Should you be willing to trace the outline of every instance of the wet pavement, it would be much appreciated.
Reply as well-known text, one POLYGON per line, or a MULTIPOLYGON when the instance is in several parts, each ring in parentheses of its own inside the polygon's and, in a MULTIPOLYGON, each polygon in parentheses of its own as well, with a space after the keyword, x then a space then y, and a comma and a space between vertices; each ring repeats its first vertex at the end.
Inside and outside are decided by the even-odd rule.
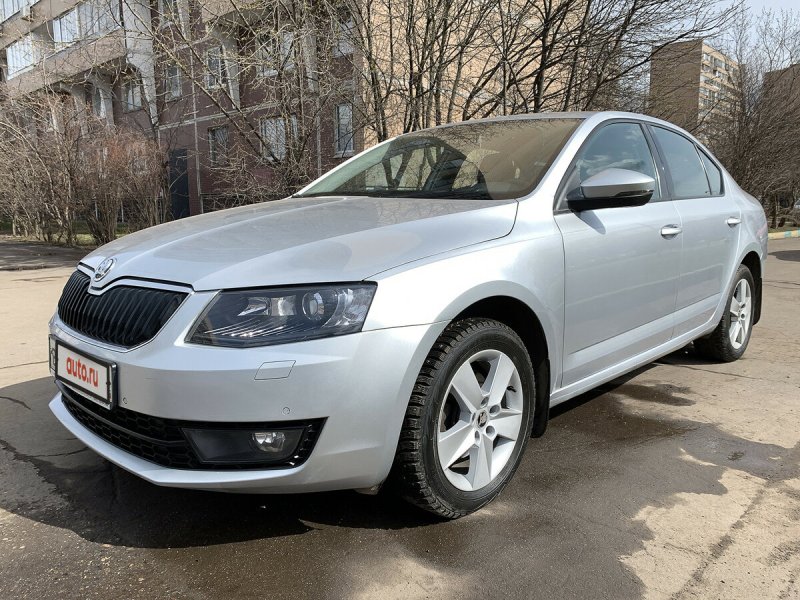
POLYGON ((343 598, 668 598, 800 598, 800 326, 795 316, 800 296, 800 240, 773 241, 765 284, 765 309, 744 359, 732 364, 713 364, 697 359, 690 347, 556 408, 545 437, 533 440, 513 481, 493 504, 476 514, 454 522, 440 522, 386 494, 371 497, 349 492, 288 496, 240 496, 157 488, 94 456, 57 423, 46 406, 55 390, 46 367, 46 322, 71 268, 46 269, 32 279, 29 273, 0 272, 0 319, 5 330, 0 346, 0 597, 343 598))

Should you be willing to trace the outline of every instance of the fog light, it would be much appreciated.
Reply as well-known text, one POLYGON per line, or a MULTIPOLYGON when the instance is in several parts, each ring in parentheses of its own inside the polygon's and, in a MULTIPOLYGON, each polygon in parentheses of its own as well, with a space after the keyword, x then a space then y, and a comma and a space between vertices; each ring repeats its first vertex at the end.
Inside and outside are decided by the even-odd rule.
POLYGON ((270 431, 266 432, 256 432, 252 434, 252 438, 257 448, 265 452, 270 453, 280 452, 283 448, 286 438, 285 433, 281 431, 270 431))
POLYGON ((230 429, 184 428, 183 431, 201 462, 208 464, 259 464, 266 465, 285 462, 294 456, 306 429, 304 425, 290 425, 280 430, 256 430, 244 428, 230 429))

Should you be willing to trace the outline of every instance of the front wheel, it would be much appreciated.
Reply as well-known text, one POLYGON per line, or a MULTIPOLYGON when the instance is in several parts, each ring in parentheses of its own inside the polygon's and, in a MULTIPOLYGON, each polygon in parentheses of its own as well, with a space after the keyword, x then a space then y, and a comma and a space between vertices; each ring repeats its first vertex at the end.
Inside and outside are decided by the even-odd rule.
POLYGON ((445 518, 456 518, 475 511, 495 498, 511 478, 519 463, 532 429, 534 400, 533 368, 524 344, 515 332, 499 322, 486 319, 467 319, 450 324, 437 341, 428 356, 416 382, 405 418, 392 475, 404 497, 418 506, 445 518))
POLYGON ((731 362, 740 358, 745 352, 751 335, 754 315, 754 281, 750 271, 745 265, 740 265, 737 271, 734 285, 727 301, 726 309, 716 329, 709 335, 694 342, 696 350, 702 355, 713 360, 725 362, 731 362))

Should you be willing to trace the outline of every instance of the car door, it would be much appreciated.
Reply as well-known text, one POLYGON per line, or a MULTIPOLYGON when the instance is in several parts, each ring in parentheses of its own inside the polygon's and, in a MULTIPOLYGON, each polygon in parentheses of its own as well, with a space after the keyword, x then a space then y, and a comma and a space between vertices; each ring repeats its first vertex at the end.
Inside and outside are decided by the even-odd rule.
POLYGON ((579 151, 562 187, 556 206, 555 219, 562 236, 565 261, 565 291, 564 350, 562 387, 566 387, 669 341, 672 331, 681 253, 680 218, 673 202, 665 198, 651 147, 651 141, 641 123, 630 121, 606 123, 594 131, 579 151), (644 206, 611 208, 573 212, 566 207, 565 197, 589 177, 607 168, 621 168, 639 172, 654 178, 657 184, 653 198, 644 206))
POLYGON ((711 158, 689 138, 673 130, 654 125, 650 127, 657 149, 665 165, 672 195, 682 223, 682 251, 681 270, 676 303, 675 338, 704 325, 713 316, 732 276, 738 247, 741 218, 741 210, 733 197, 725 192, 722 171, 711 158))

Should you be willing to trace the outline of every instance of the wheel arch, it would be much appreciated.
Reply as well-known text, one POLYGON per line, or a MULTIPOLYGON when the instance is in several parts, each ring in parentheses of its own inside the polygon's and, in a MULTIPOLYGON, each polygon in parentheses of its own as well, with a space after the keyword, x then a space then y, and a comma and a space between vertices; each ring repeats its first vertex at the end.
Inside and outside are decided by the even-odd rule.
POLYGON ((541 321, 536 313, 529 305, 516 297, 504 295, 494 295, 478 300, 461 310, 451 321, 456 321, 467 318, 480 317, 496 320, 508 326, 520 336, 529 354, 533 365, 535 389, 534 426, 531 434, 536 438, 544 434, 549 417, 549 403, 551 380, 550 350, 548 346, 548 339, 541 321))
POLYGON ((762 296, 762 267, 760 255, 754 250, 750 250, 743 258, 740 263, 749 269, 753 277, 755 289, 755 305, 753 317, 753 324, 757 324, 761 316, 762 296))

